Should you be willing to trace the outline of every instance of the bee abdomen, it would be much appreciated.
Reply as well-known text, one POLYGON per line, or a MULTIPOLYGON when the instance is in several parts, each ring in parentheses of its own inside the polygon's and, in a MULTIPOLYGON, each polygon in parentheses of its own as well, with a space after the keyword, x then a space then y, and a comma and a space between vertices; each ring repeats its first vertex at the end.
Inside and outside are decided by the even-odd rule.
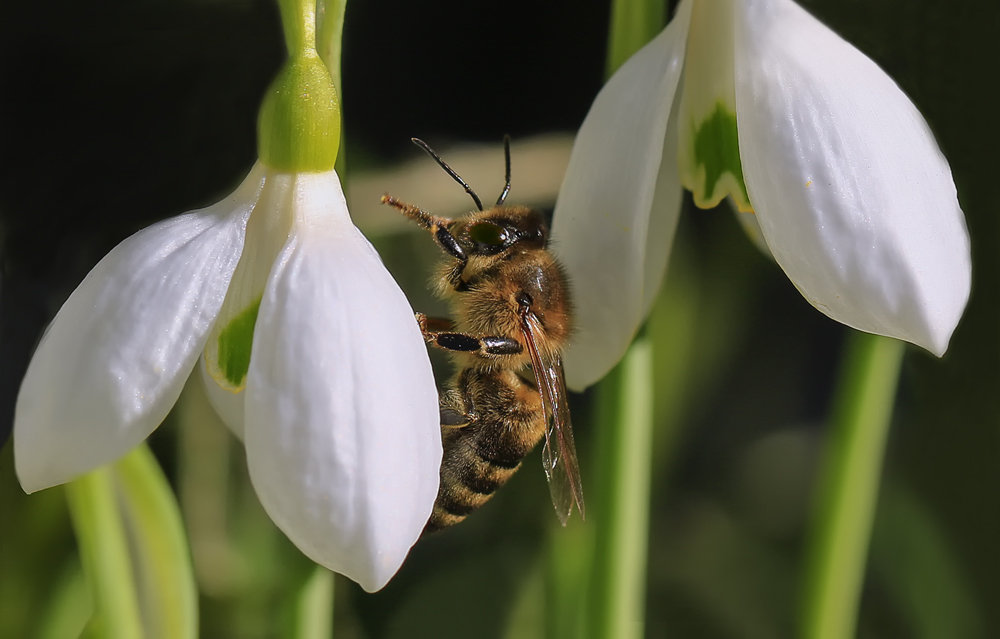
POLYGON ((498 488, 507 482, 544 433, 544 420, 537 391, 512 371, 490 371, 465 369, 457 377, 453 387, 441 396, 443 458, 440 475, 440 487, 432 514, 424 533, 456 524, 488 501, 498 488))
POLYGON ((508 450, 505 455, 484 454, 476 442, 478 433, 474 430, 445 428, 444 432, 445 454, 441 470, 441 484, 432 515, 425 529, 425 533, 445 528, 458 523, 489 500, 499 487, 505 484, 519 467, 521 460, 530 450, 508 450))

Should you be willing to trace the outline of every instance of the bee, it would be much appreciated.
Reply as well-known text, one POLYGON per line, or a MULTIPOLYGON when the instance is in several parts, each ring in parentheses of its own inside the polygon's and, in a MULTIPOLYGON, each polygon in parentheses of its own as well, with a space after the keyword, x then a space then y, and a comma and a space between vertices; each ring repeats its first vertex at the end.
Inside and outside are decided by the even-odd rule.
POLYGON ((485 211, 475 191, 423 141, 413 138, 472 198, 479 210, 456 220, 435 216, 386 194, 381 200, 426 229, 448 257, 435 276, 436 292, 450 304, 453 319, 430 318, 419 312, 415 315, 427 343, 450 352, 458 370, 439 400, 443 450, 439 491, 425 533, 455 525, 486 502, 518 470, 522 460, 544 436, 543 463, 553 503, 560 521, 565 525, 575 504, 583 518, 584 503, 565 387, 561 352, 572 330, 571 296, 565 275, 548 248, 549 229, 542 215, 529 207, 504 205, 511 184, 509 136, 504 137, 506 184, 494 207, 485 211))

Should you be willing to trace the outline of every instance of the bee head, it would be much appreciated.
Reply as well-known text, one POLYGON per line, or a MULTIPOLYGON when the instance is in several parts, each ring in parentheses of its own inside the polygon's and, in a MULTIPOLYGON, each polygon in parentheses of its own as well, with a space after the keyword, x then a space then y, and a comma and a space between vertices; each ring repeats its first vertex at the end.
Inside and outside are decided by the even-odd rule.
POLYGON ((497 256, 518 248, 525 250, 544 249, 548 240, 548 228, 539 212, 523 207, 512 206, 510 207, 497 207, 454 222, 449 230, 468 256, 497 256))

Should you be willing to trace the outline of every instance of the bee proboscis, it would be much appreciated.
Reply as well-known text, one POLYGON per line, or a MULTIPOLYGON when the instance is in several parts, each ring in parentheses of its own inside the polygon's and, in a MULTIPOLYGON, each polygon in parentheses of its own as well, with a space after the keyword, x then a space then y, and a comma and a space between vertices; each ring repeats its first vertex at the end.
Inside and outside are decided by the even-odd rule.
POLYGON ((455 220, 435 216, 387 194, 381 199, 427 230, 449 258, 436 277, 437 292, 450 303, 453 319, 430 318, 418 313, 417 318, 426 341, 451 353, 459 370, 440 397, 440 418, 444 450, 438 495, 425 532, 453 526, 483 504, 519 467, 523 458, 544 436, 543 463, 554 507, 564 526, 575 504, 584 517, 584 503, 560 355, 571 331, 571 306, 565 274, 547 248, 549 231, 542 214, 530 208, 503 204, 511 185, 509 137, 504 138, 506 184, 494 207, 485 210, 474 190, 423 141, 413 138, 472 198, 479 210, 455 220))

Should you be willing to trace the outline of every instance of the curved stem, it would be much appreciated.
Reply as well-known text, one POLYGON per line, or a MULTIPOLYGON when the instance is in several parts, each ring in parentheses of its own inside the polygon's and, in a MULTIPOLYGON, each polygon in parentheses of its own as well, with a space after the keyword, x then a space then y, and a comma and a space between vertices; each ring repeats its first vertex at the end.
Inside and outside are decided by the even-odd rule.
POLYGON ((146 444, 142 444, 116 463, 114 468, 125 521, 131 534, 133 554, 137 568, 137 579, 151 638, 192 639, 198 637, 198 601, 190 550, 180 512, 175 496, 158 462, 146 444))
POLYGON ((113 475, 110 467, 102 467, 67 484, 66 493, 73 526, 76 534, 83 569, 91 588, 95 611, 94 628, 96 635, 110 639, 139 639, 143 633, 138 597, 134 586, 132 562, 129 555, 125 529, 119 513, 113 475))
POLYGON ((854 636, 857 619, 857 613, 880 482, 884 450, 891 419, 904 347, 900 341, 854 331, 849 339, 834 406, 831 428, 820 479, 819 502, 809 544, 802 637, 809 639, 846 639, 854 636))

